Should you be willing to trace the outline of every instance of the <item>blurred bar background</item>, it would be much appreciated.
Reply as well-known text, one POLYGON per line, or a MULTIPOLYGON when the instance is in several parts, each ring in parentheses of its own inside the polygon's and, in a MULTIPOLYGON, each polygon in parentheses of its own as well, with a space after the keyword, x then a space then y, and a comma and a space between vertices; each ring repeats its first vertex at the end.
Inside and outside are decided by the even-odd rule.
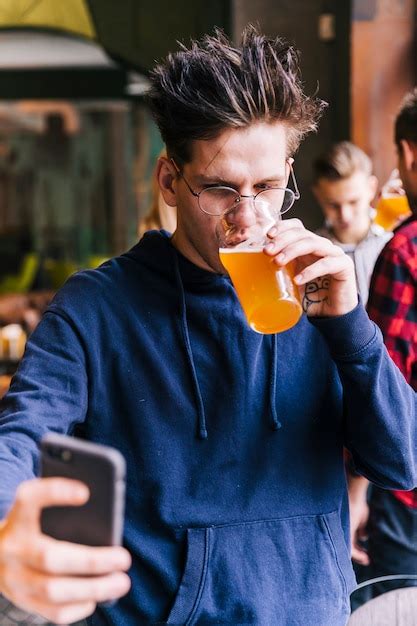
MULTIPOLYGON (((392 124, 394 114, 405 92, 416 83, 416 0, 210 0, 177 0, 175 5, 167 0, 125 0, 121 4, 110 0, 0 0, 0 325, 20 324, 26 334, 31 331, 51 296, 75 270, 96 266, 102 261, 129 248, 137 241, 139 224, 150 204, 152 170, 163 145, 146 107, 147 74, 157 60, 178 47, 178 41, 188 42, 220 26, 237 41, 246 23, 256 21, 269 36, 283 36, 301 50, 303 78, 309 93, 316 93, 329 104, 317 135, 309 137, 296 157, 295 168, 302 196, 292 214, 301 217, 309 229, 318 227, 322 215, 311 193, 311 161, 334 141, 352 139, 372 157, 381 185, 395 164, 392 124)), ((0 340, 0 373, 10 374, 16 366, 6 333, 0 340)))

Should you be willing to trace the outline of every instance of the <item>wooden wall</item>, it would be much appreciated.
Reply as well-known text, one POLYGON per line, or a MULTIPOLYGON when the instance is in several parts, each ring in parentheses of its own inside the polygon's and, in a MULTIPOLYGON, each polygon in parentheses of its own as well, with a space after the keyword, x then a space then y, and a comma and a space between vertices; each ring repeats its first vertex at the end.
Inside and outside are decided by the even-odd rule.
POLYGON ((322 213, 311 191, 312 167, 312 160, 333 142, 349 138, 350 111, 349 88, 350 64, 350 1, 342 0, 266 0, 234 0, 233 5, 232 21, 234 37, 238 40, 243 27, 249 22, 258 22, 265 33, 271 36, 282 36, 300 50, 302 76, 306 91, 310 94, 315 93, 329 104, 320 123, 319 132, 308 137, 302 144, 295 160, 295 171, 301 194, 301 198, 287 216, 300 217, 308 228, 317 228, 322 222, 322 213), (328 15, 332 19, 334 34, 325 40, 320 34, 320 21, 323 15, 328 15))
POLYGON ((416 83, 416 50, 415 45, 416 29, 415 16, 416 4, 415 0, 354 0, 352 15, 351 50, 351 138, 371 156, 377 176, 383 184, 396 163, 395 149, 393 139, 393 123, 396 112, 404 94, 416 83))

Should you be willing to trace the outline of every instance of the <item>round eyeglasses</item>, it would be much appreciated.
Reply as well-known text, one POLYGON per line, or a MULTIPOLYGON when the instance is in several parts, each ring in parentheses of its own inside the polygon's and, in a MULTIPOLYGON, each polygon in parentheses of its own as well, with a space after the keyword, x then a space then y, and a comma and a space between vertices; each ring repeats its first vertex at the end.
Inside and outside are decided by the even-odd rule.
POLYGON ((294 190, 289 188, 271 187, 260 190, 257 194, 251 195, 244 195, 240 194, 234 189, 226 186, 218 185, 207 187, 199 192, 195 192, 189 184, 173 159, 171 160, 178 174, 184 181, 192 195, 197 198, 200 210, 209 215, 214 216, 221 216, 233 210, 241 203, 242 199, 252 199, 255 207, 261 210, 268 210, 278 215, 287 212, 300 197, 295 177, 291 164, 290 169, 294 190))

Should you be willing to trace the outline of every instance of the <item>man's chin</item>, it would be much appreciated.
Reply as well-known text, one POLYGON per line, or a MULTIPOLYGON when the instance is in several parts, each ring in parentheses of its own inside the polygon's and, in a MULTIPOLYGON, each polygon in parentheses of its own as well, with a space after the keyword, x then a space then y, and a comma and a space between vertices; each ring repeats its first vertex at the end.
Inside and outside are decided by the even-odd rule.
POLYGON ((342 238, 346 239, 353 238, 358 234, 356 232, 352 230, 349 226, 340 226, 338 227, 333 229, 333 231, 337 238, 342 238))

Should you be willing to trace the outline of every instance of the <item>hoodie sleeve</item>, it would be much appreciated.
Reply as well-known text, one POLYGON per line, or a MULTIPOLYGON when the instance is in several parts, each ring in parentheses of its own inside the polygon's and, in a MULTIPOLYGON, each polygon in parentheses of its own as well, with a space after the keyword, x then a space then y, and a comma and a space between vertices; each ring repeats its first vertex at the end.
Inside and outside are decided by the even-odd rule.
POLYGON ((87 379, 84 350, 79 336, 69 320, 55 311, 46 313, 37 328, 28 340, 24 357, 14 377, 9 391, 1 402, 0 419, 0 519, 5 516, 13 501, 16 489, 20 482, 34 477, 37 473, 39 454, 38 445, 45 432, 71 433, 76 424, 84 421, 87 408, 87 379))
POLYGON ((362 305, 358 304, 354 310, 343 316, 331 318, 310 318, 310 322, 320 331, 326 340, 337 367, 343 388, 345 431, 345 445, 351 453, 356 470, 381 487, 389 489, 409 490, 417 487, 417 394, 408 384, 403 375, 390 357, 384 345, 381 332, 369 318, 362 305))

